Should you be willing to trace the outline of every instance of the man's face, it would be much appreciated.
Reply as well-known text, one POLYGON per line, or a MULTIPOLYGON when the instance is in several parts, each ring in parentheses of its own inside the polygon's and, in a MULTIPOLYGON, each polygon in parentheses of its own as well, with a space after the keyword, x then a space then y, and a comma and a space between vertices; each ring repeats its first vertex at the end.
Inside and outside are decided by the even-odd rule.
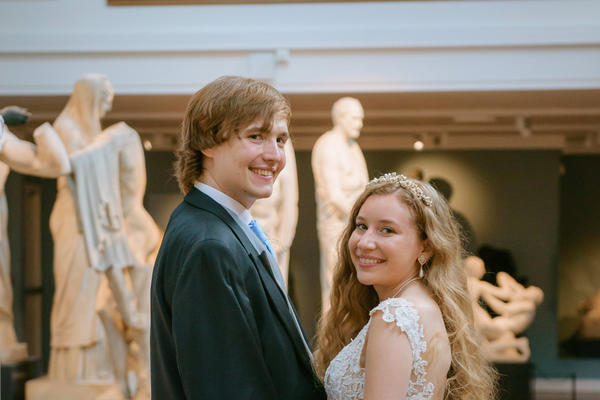
POLYGON ((285 157, 284 146, 289 137, 287 120, 276 117, 269 132, 261 131, 263 120, 257 120, 239 131, 239 136, 234 134, 225 142, 214 147, 203 151, 204 157, 202 181, 207 184, 211 185, 249 209, 256 199, 270 197, 273 189, 273 184, 278 175, 285 165, 285 157))
POLYGON ((339 117, 336 125, 341 129, 348 139, 357 139, 360 135, 360 131, 363 126, 364 111, 360 105, 355 103, 347 103, 346 106, 339 117))

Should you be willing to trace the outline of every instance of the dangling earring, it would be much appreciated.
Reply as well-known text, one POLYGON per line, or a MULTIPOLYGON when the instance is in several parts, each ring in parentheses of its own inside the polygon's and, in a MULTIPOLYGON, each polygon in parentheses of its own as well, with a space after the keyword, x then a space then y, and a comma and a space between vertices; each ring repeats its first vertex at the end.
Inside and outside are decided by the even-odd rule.
POLYGON ((420 265, 419 278, 423 278, 424 274, 423 267, 427 260, 426 256, 423 254, 422 254, 418 257, 417 261, 418 261, 420 265))

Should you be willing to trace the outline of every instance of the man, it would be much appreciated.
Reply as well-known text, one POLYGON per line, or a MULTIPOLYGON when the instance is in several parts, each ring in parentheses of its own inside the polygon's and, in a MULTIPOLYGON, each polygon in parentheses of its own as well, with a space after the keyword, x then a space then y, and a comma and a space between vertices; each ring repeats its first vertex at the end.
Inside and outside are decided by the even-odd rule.
POLYGON ((248 210, 255 200, 271 195, 274 180, 285 165, 284 146, 288 138, 288 126, 291 113, 286 99, 267 83, 236 77, 222 77, 210 83, 194 95, 189 102, 182 126, 182 145, 177 155, 176 174, 185 198, 172 214, 158 255, 153 274, 151 300, 151 354, 152 398, 157 399, 212 399, 216 400, 325 399, 325 394, 312 369, 310 352, 294 311, 285 291, 283 282, 270 246, 256 226, 248 210))
POLYGON ((320 248, 320 258, 322 298, 322 310, 323 314, 329 307, 329 296, 334 266, 337 260, 337 243, 346 224, 355 201, 363 190, 368 181, 368 174, 365 160, 357 141, 363 124, 364 112, 359 100, 344 96, 335 102, 332 109, 333 128, 319 137, 312 150, 312 168, 315 182, 317 209, 317 226, 320 248))

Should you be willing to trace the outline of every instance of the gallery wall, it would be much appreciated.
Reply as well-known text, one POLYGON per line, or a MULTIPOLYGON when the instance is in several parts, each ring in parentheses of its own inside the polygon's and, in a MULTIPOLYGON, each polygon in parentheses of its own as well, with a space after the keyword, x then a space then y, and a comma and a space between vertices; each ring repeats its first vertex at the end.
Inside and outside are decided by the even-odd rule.
POLYGON ((67 94, 78 77, 87 72, 100 72, 109 76, 118 94, 150 93, 155 94, 191 93, 216 77, 226 74, 236 74, 272 80, 281 91, 313 93, 467 90, 599 88, 600 5, 596 0, 423 1, 281 4, 186 6, 144 6, 110 7, 105 0, 10 0, 1 2, 0 50, 0 94, 67 94))
POLYGON ((560 235, 561 239, 559 247, 558 313, 560 340, 567 340, 575 334, 579 326, 581 318, 577 311, 578 305, 600 290, 600 180, 598 176, 600 169, 600 155, 588 155, 586 156, 570 156, 563 159, 564 174, 561 179, 561 197, 562 201, 560 219, 560 235))

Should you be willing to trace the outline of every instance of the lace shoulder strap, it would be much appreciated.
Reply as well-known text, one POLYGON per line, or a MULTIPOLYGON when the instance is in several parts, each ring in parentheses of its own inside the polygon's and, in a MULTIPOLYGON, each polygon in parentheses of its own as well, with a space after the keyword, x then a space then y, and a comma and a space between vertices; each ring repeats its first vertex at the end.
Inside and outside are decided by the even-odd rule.
POLYGON ((411 345, 414 359, 420 358, 421 353, 426 351, 426 343, 423 339, 423 327, 419 322, 420 316, 412 303, 402 298, 390 298, 383 301, 370 311, 371 318, 375 312, 382 311, 384 321, 390 323, 394 323, 407 335, 411 345))
POLYGON ((431 395, 433 391, 433 385, 426 380, 426 371, 427 361, 423 360, 421 355, 427 350, 427 344, 424 338, 423 327, 419 320, 419 313, 411 302, 401 298, 390 298, 383 301, 377 306, 370 311, 371 318, 375 312, 380 311, 383 313, 383 320, 388 323, 393 323, 403 331, 408 337, 412 352, 413 358, 413 372, 416 379, 410 386, 408 394, 415 393, 419 387, 427 394, 431 395))

